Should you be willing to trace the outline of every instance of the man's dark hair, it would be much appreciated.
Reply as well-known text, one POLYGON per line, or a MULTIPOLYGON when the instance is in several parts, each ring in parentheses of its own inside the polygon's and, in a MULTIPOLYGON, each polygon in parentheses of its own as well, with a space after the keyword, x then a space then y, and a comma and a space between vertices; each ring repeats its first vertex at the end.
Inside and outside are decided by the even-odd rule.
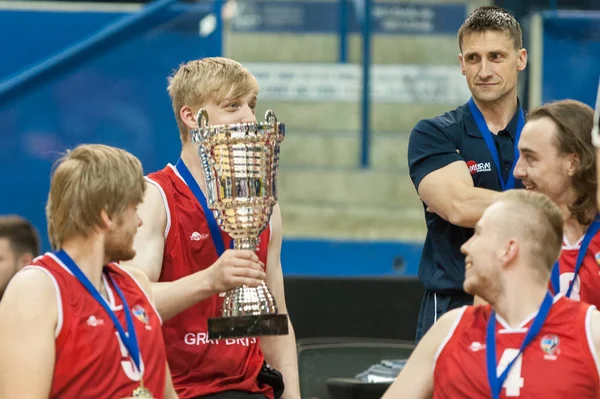
POLYGON ((26 253, 30 253, 35 257, 39 255, 40 247, 38 233, 31 223, 22 217, 15 215, 7 215, 3 216, 0 216, 0 238, 6 238, 10 242, 12 249, 18 257, 26 253))
POLYGON ((521 26, 514 17, 505 9, 495 6, 482 6, 473 11, 463 23, 458 32, 458 36, 459 46, 462 52, 462 44, 464 36, 473 33, 483 33, 487 31, 494 31, 503 32, 509 36, 514 43, 515 49, 519 50, 523 47, 523 43, 521 26))

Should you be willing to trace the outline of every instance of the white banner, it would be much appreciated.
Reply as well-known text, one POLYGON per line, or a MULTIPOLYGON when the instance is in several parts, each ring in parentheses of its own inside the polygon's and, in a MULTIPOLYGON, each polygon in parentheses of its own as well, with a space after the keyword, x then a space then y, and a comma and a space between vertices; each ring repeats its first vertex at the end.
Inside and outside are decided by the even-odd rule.
MULTIPOLYGON (((326 101, 351 102, 360 101, 362 94, 362 66, 353 64, 271 63, 243 63, 257 78, 261 88, 260 99, 265 100, 326 101)), ((371 102, 380 103, 399 103, 452 104, 468 101, 470 94, 465 79, 457 65, 432 66, 428 65, 372 65, 371 70, 371 102)))

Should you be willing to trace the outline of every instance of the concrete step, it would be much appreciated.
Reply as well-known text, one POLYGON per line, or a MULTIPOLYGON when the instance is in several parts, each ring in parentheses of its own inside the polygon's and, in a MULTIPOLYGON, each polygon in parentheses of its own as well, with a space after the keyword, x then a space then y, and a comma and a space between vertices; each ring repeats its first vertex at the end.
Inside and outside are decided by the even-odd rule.
MULTIPOLYGON (((225 47, 227 51, 227 56, 242 62, 319 62, 334 63, 339 61, 339 39, 337 35, 325 34, 304 34, 282 33, 275 34, 257 33, 231 33, 225 34, 225 47), (265 51, 265 49, 277 49, 277 51, 265 51)), ((373 36, 372 41, 372 62, 376 64, 419 64, 442 65, 458 63, 457 58, 459 51, 456 36, 428 35, 417 36, 373 36)), ((362 63, 362 35, 352 33, 348 38, 348 63, 362 63)))
MULTIPOLYGON (((226 55, 242 62, 338 62, 339 38, 337 34, 271 33, 231 32, 230 23, 226 23, 224 31, 225 49, 226 55)), ((456 35, 372 35, 372 62, 378 64, 388 64, 409 63, 439 65, 457 63, 457 56, 459 52, 456 35)), ((348 39, 348 61, 354 63, 362 63, 362 34, 349 34, 348 39)), ((467 0, 459 3, 467 3, 467 14, 477 7, 494 3, 488 0, 467 0)), ((457 3, 457 0, 403 0, 402 4, 411 3, 457 3)), ((282 0, 283 3, 294 0, 282 0)), ((388 2, 397 2, 397 0, 391 0, 388 2)))
POLYGON ((279 195, 280 201, 289 203, 341 206, 362 206, 372 208, 384 207, 398 209, 418 208, 422 205, 407 173, 395 171, 359 170, 287 169, 281 168, 278 179, 279 195))
MULTIPOLYGON (((286 123, 286 128, 290 135, 296 132, 310 132, 324 134, 351 131, 360 131, 361 125, 361 110, 360 103, 328 102, 286 101, 280 100, 276 101, 259 100, 257 108, 257 118, 262 121, 266 110, 270 109, 274 111, 280 122, 286 123)), ((459 102, 451 104, 390 104, 379 103, 371 105, 371 131, 380 132, 388 132, 409 133, 419 120, 434 117, 454 108, 464 102, 459 102)))
POLYGON ((395 240, 422 242, 426 232, 424 217, 422 208, 409 208, 399 205, 392 208, 344 205, 303 204, 282 200, 280 200, 283 220, 283 228, 285 237, 312 238, 319 238, 324 237, 346 239, 395 240))
MULTIPOLYGON (((358 168, 360 164, 360 158, 361 144, 358 132, 342 132, 338 134, 322 134, 307 132, 289 132, 281 146, 281 155, 280 160, 282 168, 293 168, 308 167, 341 169, 346 168, 358 168)), ((397 133, 382 134, 374 132, 370 142, 371 149, 370 153, 371 167, 378 170, 396 170, 407 173, 407 151, 409 134, 397 133)))

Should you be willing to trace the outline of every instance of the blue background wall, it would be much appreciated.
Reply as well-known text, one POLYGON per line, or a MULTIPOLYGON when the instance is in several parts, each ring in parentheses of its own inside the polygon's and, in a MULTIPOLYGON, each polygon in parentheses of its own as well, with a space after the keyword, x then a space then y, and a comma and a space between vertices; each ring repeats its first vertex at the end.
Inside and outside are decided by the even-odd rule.
MULTIPOLYGON (((17 213, 30 218, 42 233, 44 250, 48 250, 44 210, 52 164, 64 150, 83 142, 100 142, 125 148, 140 158, 147 172, 162 168, 167 162, 175 162, 180 150, 178 135, 166 89, 166 77, 184 60, 220 54, 220 37, 199 35, 198 19, 208 13, 211 8, 186 5, 174 7, 145 23, 114 38, 110 45, 96 50, 92 57, 76 60, 57 69, 41 85, 23 88, 9 96, 0 95, 0 164, 4 173, 0 190, 0 214, 17 213)), ((593 106, 600 69, 600 16, 589 12, 584 15, 550 13, 545 15, 544 36, 543 101, 575 97, 593 106)), ((5 82, 19 73, 127 15, 122 12, 45 12, 0 10, 0 45, 3 55, 0 65, 0 83, 5 82)), ((416 275, 421 243, 414 243, 291 239, 286 237, 282 255, 284 271, 292 275, 416 275)), ((437 33, 455 29, 456 17, 434 24, 437 33)), ((313 23, 281 28, 293 31, 303 29, 310 32, 323 30, 313 23)), ((446 9, 432 7, 435 13, 465 14, 463 6, 446 9)), ((387 31, 375 24, 375 30, 382 34, 394 34, 402 32, 387 31)), ((349 31, 357 31, 356 14, 349 25, 349 31)), ((274 29, 259 24, 255 30, 274 29)), ((308 10, 312 10, 306 3, 295 2, 308 10)), ((339 9, 328 6, 328 12, 335 13, 339 9)))

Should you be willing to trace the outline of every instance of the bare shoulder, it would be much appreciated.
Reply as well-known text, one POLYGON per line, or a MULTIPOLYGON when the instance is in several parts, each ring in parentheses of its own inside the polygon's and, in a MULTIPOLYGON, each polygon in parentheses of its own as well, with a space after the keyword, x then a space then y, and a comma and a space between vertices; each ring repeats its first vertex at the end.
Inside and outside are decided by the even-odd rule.
POLYGON ((435 333, 436 339, 441 338, 440 343, 454 327, 459 320, 462 316, 466 308, 466 307, 459 308, 453 309, 443 314, 437 321, 431 329, 435 333))
POLYGON ((134 267, 143 270, 151 281, 157 281, 161 275, 164 248, 166 240, 166 234, 168 230, 168 221, 166 204, 163 199, 163 195, 157 186, 150 182, 146 181, 146 190, 143 201, 139 206, 137 212, 142 224, 137 230, 134 240, 134 246, 136 253, 134 259, 122 262, 121 267, 134 267))
POLYGON ((411 354, 407 363, 394 382, 386 392, 382 399, 396 399, 431 398, 433 394, 433 371, 437 355, 446 338, 457 321, 462 315, 464 308, 460 308, 445 313, 427 332, 419 342, 411 354))
POLYGON ((26 292, 33 293, 33 290, 38 290, 42 293, 49 293, 54 294, 55 290, 54 285, 54 281, 50 274, 44 268, 34 266, 32 267, 27 267, 15 274, 15 275, 11 280, 7 288, 7 294, 9 290, 16 292, 26 292))
POLYGON ((153 180, 146 177, 145 182, 146 190, 145 194, 145 198, 160 198, 162 195, 161 191, 159 188, 159 184, 153 180))
POLYGON ((33 322, 40 317, 46 320, 52 320, 56 323, 58 315, 57 304, 58 306, 58 288, 50 274, 43 269, 38 267, 28 267, 16 274, 11 280, 0 302, 0 319, 4 320, 8 319, 13 320, 17 318, 26 322, 33 322))
POLYGON ((462 307, 450 310, 442 315, 437 321, 436 325, 440 325, 440 329, 450 328, 456 323, 457 319, 461 318, 467 306, 462 306, 462 307))
POLYGON ((152 181, 146 180, 145 183, 146 190, 145 191, 143 200, 139 208, 139 212, 147 212, 155 217, 160 216, 161 213, 164 217, 166 212, 165 205, 163 195, 164 195, 162 190, 158 184, 152 181), (155 212, 154 214, 150 212, 155 212), (160 214, 155 213, 159 212, 160 214))
POLYGON ((137 268, 129 266, 121 266, 122 269, 131 275, 132 278, 138 282, 138 283, 149 297, 152 298, 152 293, 150 281, 148 277, 144 272, 137 268))
POLYGON ((453 330, 464 313, 465 307, 455 309, 451 310, 442 315, 432 327, 427 332, 416 347, 415 351, 420 356, 426 359, 433 364, 440 349, 449 335, 453 330))
POLYGON ((165 206, 165 200, 163 197, 163 193, 157 184, 147 181, 145 182, 146 188, 143 200, 138 207, 138 214, 143 223, 138 229, 138 232, 136 238, 145 241, 147 237, 155 235, 162 235, 167 225, 167 210, 165 206))
POLYGON ((462 306, 464 307, 457 308, 450 310, 442 315, 438 320, 436 324, 440 323, 441 324, 448 324, 452 325, 457 319, 457 318, 461 317, 467 307, 468 306, 462 306))

